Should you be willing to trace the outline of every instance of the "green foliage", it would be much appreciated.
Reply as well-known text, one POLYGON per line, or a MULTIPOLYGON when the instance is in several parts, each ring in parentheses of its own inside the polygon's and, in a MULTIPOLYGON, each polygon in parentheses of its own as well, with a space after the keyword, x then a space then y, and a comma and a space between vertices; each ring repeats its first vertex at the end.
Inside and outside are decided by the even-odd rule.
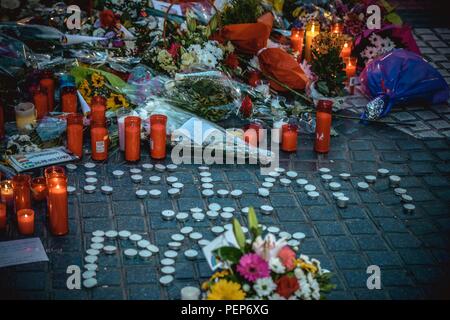
POLYGON ((251 207, 249 209, 248 215, 249 229, 254 239, 261 235, 261 229, 259 226, 258 220, 254 209, 255 208, 251 207))
POLYGON ((346 78, 345 65, 340 56, 340 48, 332 47, 327 52, 318 54, 317 50, 312 49, 313 57, 311 64, 312 70, 319 79, 316 85, 318 91, 325 96, 334 97, 344 95, 344 82, 346 78))
POLYGON ((233 227, 233 231, 238 245, 243 252, 245 250, 246 242, 245 236, 241 226, 239 222, 236 218, 234 218, 232 223, 233 227))
POLYGON ((223 25, 245 23, 255 23, 257 20, 263 13, 262 0, 231 0, 229 4, 224 9, 222 15, 222 21, 223 25))
POLYGON ((218 249, 217 250, 217 254, 220 258, 222 261, 226 261, 231 263, 232 264, 237 264, 243 254, 243 252, 237 248, 233 247, 222 247, 218 249))

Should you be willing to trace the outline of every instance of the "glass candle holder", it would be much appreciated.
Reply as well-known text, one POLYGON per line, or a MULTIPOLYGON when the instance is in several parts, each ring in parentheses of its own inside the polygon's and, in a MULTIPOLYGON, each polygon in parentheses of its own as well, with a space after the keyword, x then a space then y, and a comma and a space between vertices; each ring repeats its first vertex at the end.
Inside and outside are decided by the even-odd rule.
POLYGON ((90 105, 91 110, 90 115, 91 122, 95 122, 100 123, 105 127, 106 127, 106 100, 104 97, 100 96, 94 96, 91 101, 91 107, 90 105))
POLYGON ((300 28, 292 28, 291 31, 291 44, 292 50, 300 55, 301 55, 303 47, 304 35, 304 29, 300 28))
POLYGON ((1 202, 7 204, 12 203, 14 196, 12 184, 11 180, 5 180, 0 183, 1 198, 1 202))
POLYGON ((61 89, 61 100, 62 112, 69 113, 76 113, 77 111, 78 101, 77 96, 77 92, 75 87, 68 86, 61 89))
POLYGON ((289 152, 294 152, 297 150, 298 136, 298 126, 294 124, 284 124, 282 127, 281 148, 282 151, 289 152))
POLYGON ((315 21, 311 21, 307 26, 306 30, 305 51, 304 58, 309 62, 311 61, 312 55, 312 48, 313 40, 320 32, 320 25, 319 23, 315 21))
POLYGON ((46 180, 52 177, 60 177, 64 178, 66 177, 65 170, 63 167, 59 166, 51 166, 44 169, 44 177, 46 180))
POLYGON ((0 231, 6 229, 7 221, 7 205, 4 203, 0 203, 0 231))
POLYGON ((66 131, 67 135, 67 149, 71 151, 75 155, 81 159, 83 155, 83 115, 74 113, 67 115, 67 127, 66 131))
POLYGON ((68 205, 67 182, 67 178, 59 173, 55 173, 49 175, 46 179, 48 191, 47 200, 49 222, 49 226, 50 232, 54 235, 59 236, 67 234, 69 232, 68 217, 68 205))
POLYGON ((258 122, 253 122, 251 123, 250 123, 244 127, 244 141, 248 144, 257 147, 260 141, 264 138, 263 135, 263 125, 258 122))
POLYGON ((141 119, 136 116, 127 116, 124 121, 125 129, 125 161, 139 161, 141 152, 140 148, 141 144, 140 145, 141 127, 141 119))
POLYGON ((17 217, 18 227, 19 233, 23 235, 33 235, 34 233, 34 225, 35 215, 34 210, 30 209, 20 209, 17 213, 17 217))
POLYGON ((351 81, 349 80, 356 75, 357 62, 357 58, 355 57, 350 57, 344 60, 346 65, 345 70, 347 78, 347 81, 351 81))
POLYGON ((343 24, 338 22, 336 23, 334 23, 331 27, 331 32, 336 34, 341 35, 343 32, 343 24))
POLYGON ((42 201, 46 199, 47 195, 47 190, 46 179, 43 177, 36 177, 38 178, 33 178, 31 182, 31 186, 32 198, 36 201, 42 201))
POLYGON ((47 98, 48 106, 47 111, 51 113, 54 109, 54 107, 55 101, 54 103, 55 87, 55 82, 53 74, 54 73, 50 70, 46 70, 42 72, 40 81, 39 83, 40 87, 45 89, 46 90, 48 99, 47 98))
POLYGON ((332 118, 332 110, 333 102, 329 100, 319 100, 317 105, 316 112, 316 128, 315 132, 316 136, 315 139, 314 150, 319 153, 328 153, 330 145, 330 137, 332 118))
POLYGON ((108 139, 109 141, 108 131, 105 126, 105 122, 101 120, 95 121, 91 121, 91 131, 90 129, 91 137, 91 159, 98 161, 105 161, 108 157, 108 139))
POLYGON ((33 127, 36 122, 36 111, 35 107, 32 103, 26 102, 28 103, 21 103, 16 106, 15 107, 16 124, 18 131, 23 133, 28 131, 33 127))
POLYGON ((33 100, 36 111, 36 115, 37 119, 42 119, 48 112, 48 96, 45 88, 35 88, 33 92, 33 100))
POLYGON ((122 109, 121 109, 117 111, 117 123, 118 127, 119 143, 119 148, 121 151, 125 151, 125 118, 130 115, 128 110, 122 109))
POLYGON ((342 49, 340 55, 341 58, 345 60, 345 59, 350 57, 351 56, 352 48, 352 43, 349 41, 345 41, 342 49))
POLYGON ((166 134, 167 116, 159 114, 155 114, 150 116, 150 154, 153 159, 164 159, 166 156, 166 134))
POLYGON ((31 176, 24 174, 19 174, 14 176, 12 180, 12 184, 14 192, 14 207, 16 212, 21 209, 31 209, 31 176))

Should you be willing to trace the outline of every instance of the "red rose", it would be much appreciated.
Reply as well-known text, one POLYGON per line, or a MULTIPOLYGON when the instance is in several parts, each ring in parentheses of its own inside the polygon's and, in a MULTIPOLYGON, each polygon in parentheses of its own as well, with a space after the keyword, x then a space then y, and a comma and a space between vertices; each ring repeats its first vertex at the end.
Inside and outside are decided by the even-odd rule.
POLYGON ((180 44, 176 43, 172 43, 169 49, 168 50, 169 54, 174 58, 176 58, 178 55, 179 50, 181 46, 180 44))
POLYGON ((296 256, 294 251, 288 246, 284 246, 279 252, 278 254, 278 258, 280 259, 282 263, 285 267, 287 271, 292 271, 295 267, 295 262, 296 256))
POLYGON ((249 118, 252 113, 252 106, 253 106, 251 98, 249 96, 245 96, 241 104, 240 112, 244 118, 249 118))
POLYGON ((284 275, 275 282, 277 286, 276 292, 281 296, 287 299, 293 295, 300 287, 297 278, 293 276, 284 275))
POLYGON ((226 65, 233 69, 237 69, 235 68, 239 67, 239 61, 237 55, 233 53, 230 53, 227 57, 224 62, 225 64, 226 65))
POLYGON ((116 24, 117 18, 113 11, 111 10, 103 10, 100 14, 100 23, 102 28, 109 28, 115 25, 116 24))
POLYGON ((261 80, 261 77, 259 72, 257 71, 250 71, 248 77, 248 84, 253 87, 256 87, 258 82, 261 80))

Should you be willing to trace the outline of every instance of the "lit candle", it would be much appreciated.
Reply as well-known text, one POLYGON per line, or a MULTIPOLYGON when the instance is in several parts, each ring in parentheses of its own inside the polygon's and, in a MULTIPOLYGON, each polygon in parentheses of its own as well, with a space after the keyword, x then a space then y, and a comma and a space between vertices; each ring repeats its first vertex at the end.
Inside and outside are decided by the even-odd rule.
POLYGON ((62 89, 61 96, 61 101, 62 111, 66 113, 76 113, 77 111, 77 102, 78 104, 77 96, 77 92, 75 88, 76 87, 65 87, 62 89))
POLYGON ((330 139, 331 126, 332 118, 332 109, 333 103, 329 100, 319 100, 317 105, 316 112, 316 128, 315 133, 316 135, 314 147, 314 150, 319 153, 329 153, 330 139))
POLYGON ((5 203, 0 203, 0 230, 4 230, 6 228, 7 220, 7 207, 5 203))
POLYGON ((158 114, 154 114, 156 115, 151 115, 150 120, 150 151, 152 159, 162 159, 166 157, 166 132, 167 116, 158 114))
POLYGON ((19 233, 23 235, 32 235, 34 232, 34 211, 31 209, 22 209, 17 212, 17 216, 19 233))
POLYGON ((304 34, 304 29, 302 29, 292 28, 291 33, 291 46, 293 51, 301 55, 303 46, 304 34))
POLYGON ((286 152, 294 152, 297 150, 298 132, 298 128, 296 125, 290 124, 286 124, 282 126, 281 148, 281 150, 282 150, 286 152))
POLYGON ((47 187, 46 182, 44 177, 36 177, 38 178, 33 178, 31 184, 32 196, 35 201, 41 201, 46 199, 47 193, 47 187))
POLYGON ((48 201, 49 218, 49 225, 51 233, 58 236, 64 235, 69 232, 68 221, 68 206, 67 183, 67 177, 59 175, 53 175, 51 173, 47 179, 48 192, 47 203, 48 201))
POLYGON ((307 61, 310 62, 312 57, 312 46, 313 40, 320 32, 320 26, 318 22, 311 21, 308 25, 307 27, 306 34, 305 51, 305 55, 304 56, 307 61))
POLYGON ((21 209, 31 209, 31 176, 24 174, 19 174, 14 176, 12 182, 14 193, 14 203, 16 212, 21 209))
POLYGON ((353 57, 350 57, 346 59, 346 66, 345 70, 347 78, 347 81, 350 81, 351 78, 355 76, 356 72, 357 62, 357 58, 353 57))
POLYGON ((340 23, 336 23, 332 25, 331 32, 336 34, 341 35, 343 32, 343 25, 340 23))
POLYGON ((141 127, 141 119, 136 116, 129 116, 125 118, 125 161, 139 161, 141 152, 140 149, 141 143, 140 145, 141 127))
POLYGON ((351 42, 347 41, 345 41, 342 49, 340 55, 341 58, 345 60, 345 59, 350 57, 352 51, 352 47, 351 42))
POLYGON ((72 153, 82 159, 83 153, 83 116, 80 114, 72 113, 67 116, 67 149, 71 151, 72 153))
POLYGON ((0 183, 1 192, 1 202, 8 204, 12 202, 13 198, 13 189, 12 184, 10 180, 5 180, 0 183))
POLYGON ((34 124, 35 124, 36 120, 36 112, 35 107, 32 103, 26 102, 28 103, 21 103, 16 106, 15 107, 16 125, 19 132, 25 132, 31 129, 34 124))

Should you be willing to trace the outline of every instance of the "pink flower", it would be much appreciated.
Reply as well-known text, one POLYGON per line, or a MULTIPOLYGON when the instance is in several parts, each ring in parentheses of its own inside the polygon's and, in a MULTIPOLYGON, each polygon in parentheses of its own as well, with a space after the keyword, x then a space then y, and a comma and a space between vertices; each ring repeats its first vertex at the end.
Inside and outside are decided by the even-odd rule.
POLYGON ((250 253, 242 256, 237 267, 237 271, 247 280, 251 282, 255 282, 257 280, 261 278, 265 278, 270 276, 270 271, 268 263, 262 258, 256 254, 250 253))
POLYGON ((180 44, 176 43, 172 43, 169 49, 168 50, 169 54, 174 58, 176 58, 178 56, 178 52, 181 46, 180 44))
POLYGON ((295 262, 296 256, 294 251, 288 246, 284 246, 280 251, 278 254, 278 257, 286 268, 287 271, 292 271, 295 267, 295 262))

